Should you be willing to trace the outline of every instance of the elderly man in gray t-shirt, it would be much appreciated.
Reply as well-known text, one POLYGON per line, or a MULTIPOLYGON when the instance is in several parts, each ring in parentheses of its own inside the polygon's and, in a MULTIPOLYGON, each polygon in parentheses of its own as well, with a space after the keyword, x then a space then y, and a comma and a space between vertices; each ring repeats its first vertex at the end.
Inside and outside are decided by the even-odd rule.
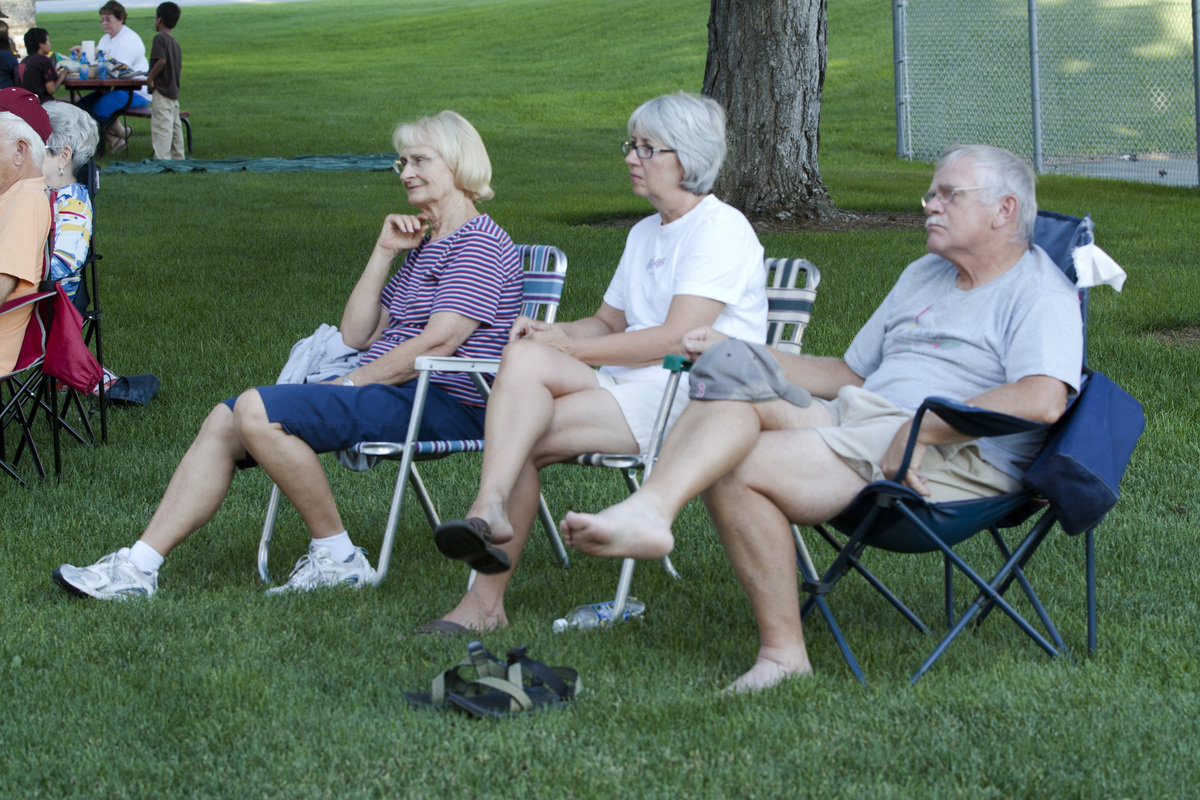
MULTIPOLYGON (((895 477, 918 405, 928 396, 943 396, 1045 423, 1056 422, 1079 383, 1082 359, 1082 323, 1076 290, 1032 239, 1037 212, 1033 172, 1025 162, 1008 151, 981 145, 953 146, 938 160, 930 190, 924 197, 928 254, 910 265, 840 359, 774 354, 778 366, 756 367, 764 375, 749 381, 762 396, 730 391, 728 375, 744 377, 747 345, 729 341, 707 328, 687 334, 682 347, 691 358, 710 351, 692 370, 693 399, 668 437, 655 469, 639 492, 598 514, 568 513, 561 526, 567 541, 582 552, 611 557, 660 558, 674 547, 669 525, 685 503, 701 492, 759 624, 760 648, 755 665, 728 688, 734 691, 765 689, 788 677, 811 673, 802 633, 791 523, 817 524, 835 517, 872 480, 895 477), (784 392, 775 390, 784 379, 808 391, 784 392)), ((937 502, 1012 491, 1041 441, 1024 435, 974 442, 932 414, 924 417, 909 469, 899 480, 937 502)))

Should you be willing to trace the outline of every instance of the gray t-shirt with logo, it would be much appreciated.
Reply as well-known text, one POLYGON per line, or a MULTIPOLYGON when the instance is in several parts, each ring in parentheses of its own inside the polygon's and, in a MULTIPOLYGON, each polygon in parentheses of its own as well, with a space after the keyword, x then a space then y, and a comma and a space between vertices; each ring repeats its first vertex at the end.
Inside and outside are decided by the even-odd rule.
MULTIPOLYGON (((864 388, 907 410, 915 411, 926 397, 937 396, 966 401, 992 389, 1037 374, 1060 379, 1074 391, 1078 389, 1082 360, 1082 322, 1077 290, 1040 247, 1034 246, 1008 271, 984 285, 966 291, 956 288, 957 269, 941 256, 927 255, 909 265, 881 304, 853 340, 844 358, 850 369, 865 379, 864 388)), ((1018 479, 1040 447, 1045 434, 1033 433, 977 440, 980 456, 997 468, 1018 479)))

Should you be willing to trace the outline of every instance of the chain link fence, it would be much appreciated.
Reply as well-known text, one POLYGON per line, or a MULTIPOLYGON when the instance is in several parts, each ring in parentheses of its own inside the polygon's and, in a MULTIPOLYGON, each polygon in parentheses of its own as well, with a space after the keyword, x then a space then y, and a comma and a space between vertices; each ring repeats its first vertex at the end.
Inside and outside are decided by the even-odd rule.
POLYGON ((957 142, 986 142, 1028 156, 1039 172, 1082 175, 1186 186, 1200 185, 1197 151, 1200 123, 1197 113, 1197 0, 905 0, 893 0, 898 155, 909 159, 934 160, 946 145, 957 142))

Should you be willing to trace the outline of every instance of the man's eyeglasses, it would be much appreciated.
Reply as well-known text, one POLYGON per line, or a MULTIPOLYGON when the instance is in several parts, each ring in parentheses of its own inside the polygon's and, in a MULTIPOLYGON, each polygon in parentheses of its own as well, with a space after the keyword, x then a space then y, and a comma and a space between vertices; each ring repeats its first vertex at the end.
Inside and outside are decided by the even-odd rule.
POLYGON ((921 199, 922 208, 926 208, 928 203, 935 198, 944 206, 948 206, 953 203, 956 197, 960 194, 968 191, 990 188, 990 186, 982 185, 980 186, 952 187, 939 187, 924 194, 921 199))
POLYGON ((657 153, 671 153, 677 151, 667 148, 655 148, 647 144, 637 144, 632 141, 626 141, 621 144, 622 154, 627 155, 632 151, 636 152, 638 158, 645 160, 649 160, 657 153))

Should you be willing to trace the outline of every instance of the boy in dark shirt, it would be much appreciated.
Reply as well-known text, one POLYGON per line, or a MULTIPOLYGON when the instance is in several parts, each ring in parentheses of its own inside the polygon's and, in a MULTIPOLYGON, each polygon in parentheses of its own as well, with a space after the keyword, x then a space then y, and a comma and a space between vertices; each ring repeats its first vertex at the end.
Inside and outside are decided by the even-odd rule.
POLYGON ((51 52, 48 32, 44 29, 34 27, 28 30, 23 37, 28 54, 18 67, 18 86, 27 90, 36 95, 41 103, 49 100, 67 77, 66 67, 56 70, 53 61, 48 57, 51 52))
POLYGON ((178 99, 180 86, 181 52, 179 45, 171 32, 177 23, 181 13, 180 7, 174 2, 164 2, 157 7, 155 22, 156 33, 152 42, 147 87, 152 94, 151 115, 151 134, 155 159, 181 159, 185 157, 178 99))

